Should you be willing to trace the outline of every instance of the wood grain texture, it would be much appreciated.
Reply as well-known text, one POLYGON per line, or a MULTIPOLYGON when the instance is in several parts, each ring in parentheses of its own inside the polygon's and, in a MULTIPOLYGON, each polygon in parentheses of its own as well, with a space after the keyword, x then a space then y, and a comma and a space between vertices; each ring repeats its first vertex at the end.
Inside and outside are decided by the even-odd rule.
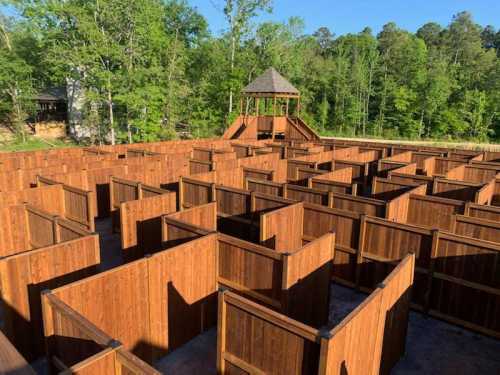
POLYGON ((167 192, 169 193, 154 196, 147 198, 121 203, 120 208, 121 243, 122 248, 125 252, 129 251, 135 257, 142 255, 148 251, 154 251, 161 241, 161 231, 160 216, 171 213, 176 211, 176 196, 175 192, 167 192), (133 249, 137 246, 137 252, 133 249))
POLYGON ((148 285, 149 290, 148 297, 149 314, 140 319, 145 320, 149 319, 151 332, 149 340, 152 350, 152 359, 158 359, 169 351, 177 348, 215 324, 216 260, 216 254, 217 234, 209 235, 157 254, 148 259, 148 268, 149 272, 148 285))
POLYGON ((0 330, 0 375, 35 375, 35 372, 27 362, 9 341, 4 335, 0 330))
POLYGON ((174 219, 194 225, 199 227, 208 231, 213 231, 217 230, 217 204, 213 202, 203 205, 197 206, 181 211, 173 213, 166 215, 170 218, 174 219))
POLYGON ((422 226, 449 231, 453 231, 454 215, 463 213, 464 211, 465 205, 463 201, 449 199, 429 196, 415 195, 410 195, 407 220, 407 223, 422 226))
POLYGON ((99 243, 96 235, 88 235, 73 240, 7 257, 0 260, 0 276, 2 288, 2 298, 7 307, 4 311, 4 330, 8 336, 28 359, 43 353, 44 349, 42 338, 42 315, 40 301, 40 292, 44 289, 60 286, 96 273, 96 267, 100 262, 99 243))
POLYGON ((304 208, 302 203, 299 203, 278 209, 262 215, 260 219, 260 241, 270 247, 279 252, 286 253, 292 253, 301 248, 302 244, 304 212, 304 208))

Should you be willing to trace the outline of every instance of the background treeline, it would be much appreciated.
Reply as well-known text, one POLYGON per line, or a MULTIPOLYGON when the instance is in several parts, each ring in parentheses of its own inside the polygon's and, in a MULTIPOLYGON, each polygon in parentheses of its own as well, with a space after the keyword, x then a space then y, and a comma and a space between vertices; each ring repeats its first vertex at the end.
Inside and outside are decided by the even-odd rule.
POLYGON ((285 22, 254 22, 260 12, 271 12, 271 0, 220 0, 218 4, 226 20, 226 29, 218 35, 209 34, 207 20, 184 0, 16 0, 8 3, 20 13, 16 18, 0 17, 0 121, 22 133, 23 123, 34 111, 33 96, 43 88, 68 84, 84 95, 73 100, 83 111, 79 125, 85 129, 91 141, 129 142, 173 138, 176 124, 189 124, 194 137, 220 134, 238 113, 240 89, 268 67, 273 66, 301 90, 304 107, 303 116, 306 121, 324 134, 391 137, 493 140, 500 137, 500 32, 492 26, 478 26, 467 12, 456 14, 446 28, 434 23, 426 23, 415 33, 405 31, 392 22, 385 25, 377 36, 368 27, 359 33, 336 36, 324 26, 311 35, 304 34, 304 21, 297 17, 285 22))

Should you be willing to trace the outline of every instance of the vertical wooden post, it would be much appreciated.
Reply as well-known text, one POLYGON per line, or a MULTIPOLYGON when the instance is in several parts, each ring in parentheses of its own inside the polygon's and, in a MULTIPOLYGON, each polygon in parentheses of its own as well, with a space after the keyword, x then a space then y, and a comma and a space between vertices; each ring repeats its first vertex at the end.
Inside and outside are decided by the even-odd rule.
POLYGON ((142 184, 140 181, 137 185, 137 199, 140 200, 143 198, 142 184))
POLYGON ((224 292, 219 290, 218 297, 218 309, 217 332, 217 374, 225 374, 225 362, 224 357, 226 342, 225 343, 226 333, 226 304, 224 300, 224 292))
POLYGON ((183 182, 183 178, 181 175, 179 178, 179 185, 178 189, 179 193, 179 211, 182 211, 184 208, 184 191, 183 182))
POLYGON ((255 99, 255 104, 256 102, 255 107, 256 107, 255 110, 255 115, 258 116, 259 116, 259 109, 260 101, 258 97, 256 98, 255 99))
POLYGON ((52 337, 54 333, 54 324, 53 311, 48 297, 52 291, 46 289, 41 292, 41 300, 42 314, 43 326, 45 341, 45 349, 46 357, 48 360, 49 373, 52 374, 54 373, 52 363, 52 351, 53 353, 52 344, 52 337))
POLYGON ((273 103, 273 113, 272 130, 272 139, 274 142, 275 136, 275 126, 276 108, 276 96, 274 96, 273 103))
POLYGON ((111 216, 114 208, 114 204, 113 200, 114 196, 114 185, 113 180, 114 182, 114 178, 112 175, 110 178, 109 188, 110 200, 110 205, 109 209, 110 209, 111 216))
POLYGON ((469 201, 465 203, 464 211, 464 215, 466 216, 470 216, 470 203, 469 201))
POLYGON ((59 216, 54 216, 53 221, 53 232, 54 244, 57 244, 61 242, 60 228, 59 225, 59 216))
POLYGON ((286 117, 288 117, 289 113, 289 97, 287 97, 286 100, 286 108, 285 106, 286 110, 286 117))
POLYGON ((211 183, 211 202, 215 202, 216 200, 216 185, 215 183, 211 183))
POLYGON ((430 302, 435 266, 435 262, 438 255, 439 231, 440 230, 434 229, 432 231, 432 241, 430 259, 428 275, 426 289, 424 295, 424 301, 423 312, 427 315, 429 311, 431 300, 430 302))
POLYGON ((362 214, 360 221, 360 230, 357 253, 356 256, 355 282, 355 287, 357 291, 359 291, 360 283, 361 271, 363 260, 363 250, 365 241, 366 229, 366 220, 367 218, 365 214, 362 214))
POLYGON ((87 212, 88 218, 87 216, 89 231, 94 232, 95 232, 95 222, 94 220, 97 215, 97 214, 94 210, 94 203, 97 204, 97 197, 93 192, 89 191, 86 194, 87 212), (95 200, 96 202, 93 201, 95 200))

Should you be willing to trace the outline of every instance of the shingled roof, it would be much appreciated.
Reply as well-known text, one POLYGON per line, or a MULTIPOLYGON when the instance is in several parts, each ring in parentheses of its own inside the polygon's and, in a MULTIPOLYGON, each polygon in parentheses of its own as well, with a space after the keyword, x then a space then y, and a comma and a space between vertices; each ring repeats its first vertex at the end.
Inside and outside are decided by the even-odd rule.
POLYGON ((36 95, 35 99, 39 101, 49 102, 66 101, 67 99, 66 87, 64 86, 60 86, 58 87, 54 87, 48 88, 44 90, 36 95))
POLYGON ((243 93, 260 93, 283 94, 287 94, 298 95, 299 91, 289 82, 273 68, 268 68, 264 73, 259 76, 242 90, 243 93))

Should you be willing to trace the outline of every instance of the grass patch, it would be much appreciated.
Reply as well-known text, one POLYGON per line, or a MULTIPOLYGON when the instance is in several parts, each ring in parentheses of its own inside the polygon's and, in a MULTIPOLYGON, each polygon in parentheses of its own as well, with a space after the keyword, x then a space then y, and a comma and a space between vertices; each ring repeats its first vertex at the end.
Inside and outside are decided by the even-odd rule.
POLYGON ((78 146, 76 143, 68 139, 56 139, 46 140, 39 138, 33 137, 29 137, 24 143, 20 140, 15 140, 8 142, 0 142, 0 151, 8 152, 23 151, 30 151, 50 149, 67 147, 71 147, 78 146))

